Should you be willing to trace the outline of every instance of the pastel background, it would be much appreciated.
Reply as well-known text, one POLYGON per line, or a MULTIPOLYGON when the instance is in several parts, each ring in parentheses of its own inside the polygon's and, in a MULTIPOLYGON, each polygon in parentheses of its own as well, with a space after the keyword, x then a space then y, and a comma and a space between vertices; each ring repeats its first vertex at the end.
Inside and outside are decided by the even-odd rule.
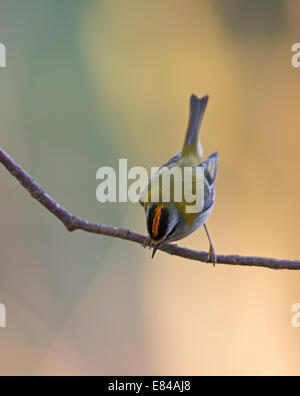
MULTIPOLYGON (((99 204, 96 200, 96 170, 101 166, 117 166, 119 158, 128 158, 130 166, 158 166, 180 150, 187 122, 189 94, 211 95, 202 130, 202 140, 206 155, 217 150, 220 156, 216 206, 208 224, 218 253, 300 258, 299 227, 300 208, 299 157, 300 132, 299 128, 300 70, 291 66, 291 45, 300 41, 300 2, 293 0, 161 0, 51 0, 0 0, 0 41, 7 46, 7 68, 0 71, 0 146, 6 150, 56 199, 68 209, 89 220, 126 227, 141 233, 146 232, 143 210, 135 204, 99 204)), ((149 251, 129 242, 78 232, 69 235, 58 221, 29 197, 4 168, 0 166, 0 301, 7 307, 7 329, 0 329, 0 375, 231 375, 300 374, 300 330, 291 327, 292 305, 300 301, 300 272, 276 271, 219 265, 215 267, 158 253, 153 261, 149 251)), ((200 250, 209 248, 202 228, 180 244, 200 250)))

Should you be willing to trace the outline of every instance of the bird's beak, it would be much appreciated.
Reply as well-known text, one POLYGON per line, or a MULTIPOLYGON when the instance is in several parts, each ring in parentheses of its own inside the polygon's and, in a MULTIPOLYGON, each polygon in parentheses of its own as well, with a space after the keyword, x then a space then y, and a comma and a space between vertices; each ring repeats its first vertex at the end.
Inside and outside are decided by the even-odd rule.
POLYGON ((160 244, 156 244, 156 246, 155 244, 153 248, 152 259, 153 259, 160 244))

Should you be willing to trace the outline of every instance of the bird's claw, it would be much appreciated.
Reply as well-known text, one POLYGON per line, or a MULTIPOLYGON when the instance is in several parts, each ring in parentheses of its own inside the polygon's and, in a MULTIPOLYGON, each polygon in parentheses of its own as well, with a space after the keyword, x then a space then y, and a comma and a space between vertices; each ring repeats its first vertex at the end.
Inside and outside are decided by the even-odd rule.
POLYGON ((148 236, 145 240, 143 244, 143 245, 144 248, 148 247, 150 250, 153 246, 153 243, 150 236, 148 236))

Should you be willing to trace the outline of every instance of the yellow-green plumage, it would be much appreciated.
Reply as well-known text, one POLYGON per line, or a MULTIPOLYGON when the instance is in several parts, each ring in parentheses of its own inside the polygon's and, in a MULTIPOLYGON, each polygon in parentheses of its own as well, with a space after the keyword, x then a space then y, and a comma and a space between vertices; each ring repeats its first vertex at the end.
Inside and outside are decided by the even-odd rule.
POLYGON ((193 94, 190 101, 190 115, 188 127, 182 151, 165 163, 153 177, 147 188, 141 195, 140 200, 146 212, 148 231, 154 243, 158 245, 163 242, 181 239, 197 229, 205 222, 211 211, 214 201, 215 195, 214 188, 217 170, 218 158, 217 153, 213 154, 205 161, 201 163, 202 153, 202 149, 199 138, 201 123, 208 100, 208 97, 199 99, 193 94), (204 183, 200 183, 200 191, 198 186, 198 197, 202 205, 197 213, 188 213, 188 208, 191 204, 190 197, 183 194, 180 202, 176 201, 175 197, 180 185, 184 190, 184 185, 187 181, 191 182, 192 188, 191 193, 195 193, 196 189, 196 177, 202 177, 204 183), (170 200, 164 200, 162 179, 165 171, 174 172, 170 179, 170 200), (159 237, 156 241, 151 234, 151 223, 155 219, 156 224, 160 227, 159 237), (155 215, 155 208, 158 206, 163 206, 161 222, 155 215), (192 168, 190 176, 184 174, 186 168, 192 168), (153 203, 152 195, 160 198, 153 203), (191 176, 191 180, 186 179, 191 176), (185 175, 184 179, 181 175, 185 175))

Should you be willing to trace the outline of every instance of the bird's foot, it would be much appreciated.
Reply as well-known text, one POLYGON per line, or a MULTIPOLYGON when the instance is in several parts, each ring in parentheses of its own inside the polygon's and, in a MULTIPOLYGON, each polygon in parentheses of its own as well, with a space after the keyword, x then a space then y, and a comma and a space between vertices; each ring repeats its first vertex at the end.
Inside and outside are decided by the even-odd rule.
POLYGON ((215 267, 215 266, 217 262, 217 256, 213 245, 210 245, 208 256, 207 258, 207 262, 212 263, 214 267, 215 267))
POLYGON ((144 248, 148 247, 150 250, 153 246, 153 243, 150 236, 148 236, 145 240, 143 244, 143 245, 144 248))

